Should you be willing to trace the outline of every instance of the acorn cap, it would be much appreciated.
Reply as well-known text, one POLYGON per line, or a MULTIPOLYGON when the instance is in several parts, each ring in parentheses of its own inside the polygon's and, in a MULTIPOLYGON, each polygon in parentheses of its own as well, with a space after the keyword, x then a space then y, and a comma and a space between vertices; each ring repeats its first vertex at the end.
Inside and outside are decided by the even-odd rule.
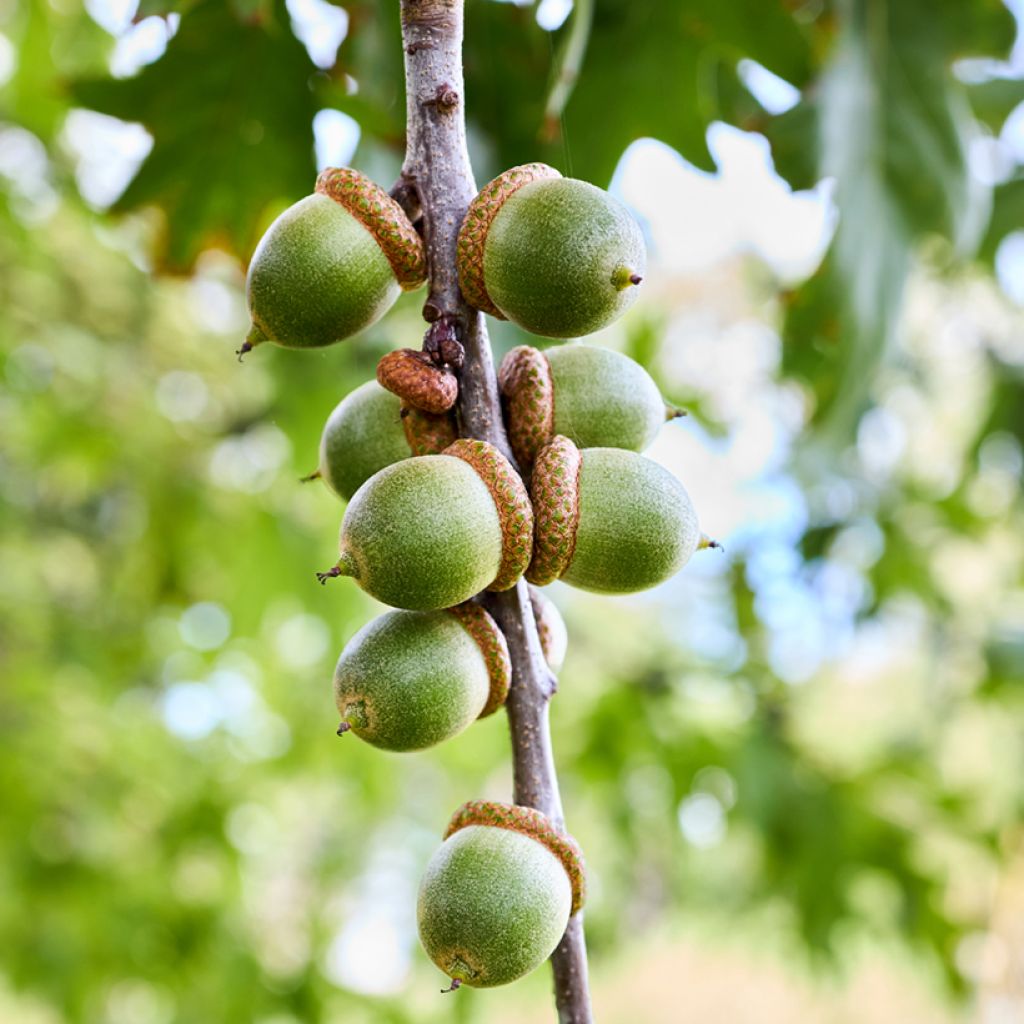
POLYGON ((470 801, 461 806, 454 814, 444 834, 445 840, 461 829, 471 826, 497 827, 520 833, 541 843, 561 862, 568 876, 572 892, 572 904, 570 914, 575 914, 584 905, 586 894, 586 882, 585 865, 582 852, 574 839, 566 833, 559 831, 548 817, 538 810, 520 805, 488 801, 470 801))
POLYGON ((559 578, 568 567, 574 554, 579 517, 579 476, 583 458, 578 448, 566 437, 558 435, 538 453, 533 472, 531 490, 535 524, 533 557, 526 571, 526 579, 541 587, 559 578))
POLYGON ((524 345, 513 348, 502 361, 498 376, 500 390, 506 401, 509 441, 517 461, 524 468, 532 465, 538 451, 549 442, 554 433, 554 385, 550 366, 544 353, 533 347, 524 345))
POLYGON ((471 202, 459 232, 457 243, 457 261, 461 292, 470 305, 499 319, 507 319, 491 300, 484 282, 484 250, 489 227, 506 200, 523 186, 540 179, 562 177, 559 172, 543 163, 530 163, 509 169, 486 185, 471 202))
POLYGON ((470 601, 449 609, 449 613, 459 621, 479 647, 488 669, 490 680, 490 691, 488 699, 478 717, 483 718, 492 714, 505 703, 511 681, 512 666, 506 639, 495 621, 483 607, 470 601))
POLYGON ((428 413, 411 406, 403 406, 401 413, 401 421, 405 437, 412 455, 417 456, 436 454, 440 453, 457 439, 457 431, 452 418, 448 413, 436 414, 428 413))
POLYGON ((533 548, 534 519, 529 496, 519 476, 508 460, 497 448, 485 441, 465 438, 454 442, 442 454, 452 456, 466 462, 476 473, 489 490, 499 517, 502 535, 502 557, 498 573, 487 589, 494 591, 509 590, 523 574, 530 561, 533 548))
POLYGON ((360 172, 350 168, 325 168, 318 176, 314 190, 338 202, 373 235, 391 266, 401 289, 408 291, 420 287, 427 280, 427 260, 423 241, 398 203, 381 187, 360 172))
POLYGON ((376 370, 376 377, 381 386, 399 397, 405 404, 426 412, 438 414, 449 411, 454 405, 458 396, 458 382, 453 373, 435 366, 425 352, 404 348, 388 353, 379 360, 376 370))

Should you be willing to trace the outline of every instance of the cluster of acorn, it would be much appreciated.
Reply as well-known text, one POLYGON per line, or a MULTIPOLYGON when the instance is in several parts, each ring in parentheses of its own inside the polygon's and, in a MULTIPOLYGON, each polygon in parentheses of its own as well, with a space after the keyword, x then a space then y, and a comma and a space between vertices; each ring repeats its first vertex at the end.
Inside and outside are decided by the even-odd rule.
MULTIPOLYGON (((349 575, 369 594, 394 608, 354 635, 339 659, 333 684, 341 726, 379 748, 405 752, 435 745, 503 706, 511 680, 510 652, 500 628, 474 596, 513 588, 523 576, 537 587, 558 580, 602 594, 637 592, 670 578, 705 541, 689 497, 675 477, 640 454, 675 410, 667 408, 653 380, 636 362, 610 350, 576 343, 544 351, 523 345, 509 352, 498 371, 506 425, 517 467, 487 441, 457 437, 458 377, 446 352, 400 350, 381 359, 377 376, 341 400, 324 425, 315 474, 347 504, 340 530, 340 560, 319 579, 349 575)), ((601 190, 533 163, 508 171, 485 187, 470 206, 458 238, 459 286, 470 305, 542 335, 560 339, 580 337, 610 323, 632 303, 646 262, 642 233, 623 207, 601 190)), ((474 801, 457 812, 421 883, 418 917, 423 947, 453 983, 484 987, 513 981, 549 957, 584 896, 584 865, 577 845, 535 809, 474 801)), ((399 205, 374 183, 352 169, 328 169, 319 176, 315 193, 286 210, 268 229, 249 266, 248 294, 253 326, 243 350, 267 340, 293 348, 324 346, 349 336, 380 319, 401 291, 424 284, 427 271, 423 241, 399 205)), ((556 671, 566 651, 566 630, 553 604, 530 587, 545 658, 556 671)))

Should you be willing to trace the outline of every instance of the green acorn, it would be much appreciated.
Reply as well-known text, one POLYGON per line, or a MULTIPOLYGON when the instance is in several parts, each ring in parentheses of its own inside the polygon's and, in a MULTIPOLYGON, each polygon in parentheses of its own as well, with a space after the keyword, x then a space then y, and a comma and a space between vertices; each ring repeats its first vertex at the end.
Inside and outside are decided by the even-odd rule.
POLYGON ((397 751, 423 750, 459 733, 478 718, 492 714, 504 703, 511 677, 511 664, 505 638, 491 616, 479 605, 468 602, 453 608, 426 612, 391 611, 367 624, 350 641, 339 658, 334 677, 335 700, 341 720, 339 734, 350 731, 378 748, 397 751))
POLYGON ((556 605, 537 587, 529 586, 529 594, 543 654, 548 665, 552 671, 557 673, 563 665, 568 646, 568 632, 564 621, 556 605))
POLYGON ((579 847, 539 811, 516 805, 476 801, 459 808, 449 825, 444 842, 428 863, 419 892, 417 915, 421 943, 432 960, 452 981, 452 989, 464 984, 479 989, 509 983, 532 971, 551 955, 564 933, 570 917, 582 906, 585 896, 585 871, 579 847))
POLYGON ((403 409, 399 399, 372 380, 356 388, 338 404, 327 419, 320 440, 318 469, 306 479, 320 478, 339 497, 348 500, 363 483, 378 471, 396 462, 413 456, 439 453, 456 439, 455 424, 450 416, 425 413, 415 409, 403 409))
POLYGON ((459 439, 438 455, 409 458, 386 467, 367 480, 354 494, 346 510, 340 532, 340 560, 331 570, 317 574, 322 583, 332 576, 351 576, 370 595, 394 607, 418 610, 446 608, 460 604, 484 589, 505 590, 515 585, 529 562, 532 544, 533 517, 527 492, 511 464, 496 448, 484 441, 459 439))
POLYGON ((683 414, 680 410, 666 405, 657 386, 646 370, 629 357, 608 349, 582 344, 574 344, 542 351, 523 345, 509 351, 499 369, 499 384, 506 403, 506 423, 513 452, 522 468, 531 465, 538 451, 557 434, 569 437, 580 447, 614 447, 641 452, 653 442, 662 424, 683 414))
POLYGON ((634 301, 647 264, 643 233, 625 207, 606 192, 586 182, 564 177, 544 164, 535 163, 512 168, 488 184, 471 203, 458 237, 458 266, 461 290, 469 304, 498 318, 510 320, 534 334, 556 338, 574 338, 597 331, 619 318, 634 301))
POLYGON ((377 321, 391 307, 402 290, 418 289, 426 280, 426 258, 423 242, 399 205, 386 192, 360 172, 347 168, 327 168, 318 176, 315 193, 295 203, 272 223, 256 248, 248 270, 247 293, 252 326, 240 355, 267 340, 289 348, 313 348, 327 346, 357 333, 377 321))
POLYGON ((534 468, 531 491, 535 518, 534 555, 526 574, 528 581, 542 586, 558 578, 578 588, 600 593, 622 594, 647 589, 667 580, 683 567, 698 547, 712 544, 701 537, 697 517, 687 492, 674 476, 658 464, 633 452, 612 448, 577 449, 567 438, 558 436, 539 453, 534 468))

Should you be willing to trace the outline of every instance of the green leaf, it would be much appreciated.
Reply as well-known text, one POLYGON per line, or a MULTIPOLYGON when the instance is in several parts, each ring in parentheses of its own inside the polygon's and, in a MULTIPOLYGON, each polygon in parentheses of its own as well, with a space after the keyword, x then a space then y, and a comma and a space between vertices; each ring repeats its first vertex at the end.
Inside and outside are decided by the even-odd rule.
POLYGON ((358 120, 363 132, 371 135, 400 152, 404 151, 405 105, 403 57, 398 3, 375 3, 358 0, 346 6, 349 16, 349 30, 339 49, 337 65, 342 72, 327 95, 331 104, 358 120), (346 86, 345 74, 355 80, 357 91, 353 92, 346 86))
POLYGON ((196 0, 139 0, 138 6, 133 19, 137 22, 149 17, 158 16, 165 17, 172 13, 183 13, 195 5, 196 0))
POLYGON ((995 78, 981 83, 973 83, 967 87, 967 94, 975 117, 997 133, 1001 130, 1007 118, 1017 106, 1024 102, 1024 79, 995 78))
POLYGON ((605 185, 626 145, 646 135, 668 143, 694 164, 705 169, 715 168, 704 139, 708 125, 730 110, 735 93, 730 83, 733 70, 741 58, 750 57, 801 88, 811 76, 811 55, 803 30, 782 5, 757 3, 752 0, 724 3, 702 0, 698 3, 642 5, 598 0, 592 33, 579 80, 565 112, 564 128, 567 145, 579 174, 605 185), (643 60, 629 61, 629 54, 643 54, 643 60))
POLYGON ((1024 230, 1024 175, 1000 185, 994 191, 991 217, 986 234, 979 249, 979 256, 989 262, 993 261, 999 246, 1005 237, 1015 231, 1024 230))
MULTIPOLYGON (((492 169, 541 158, 572 174, 606 186, 624 149, 638 138, 653 137, 665 142, 699 167, 714 169, 704 136, 711 121, 730 116, 740 96, 734 66, 742 57, 751 57, 800 87, 809 80, 813 64, 805 32, 781 6, 757 4, 750 0, 727 4, 705 0, 695 3, 622 4, 611 0, 595 0, 592 26, 578 77, 560 123, 545 125, 544 109, 560 42, 571 26, 564 27, 553 37, 538 27, 531 7, 480 2, 468 4, 466 38, 467 111, 478 134, 485 136, 495 155, 492 169), (643 60, 629 62, 629 54, 643 54, 643 60)), ((748 97, 745 109, 754 111, 748 97)))
POLYGON ((947 44, 946 51, 950 59, 977 57, 992 57, 1005 60, 1010 57, 1016 35, 1016 22, 1009 5, 1001 0, 941 0, 923 7, 915 4, 908 5, 908 9, 917 22, 918 27, 926 29, 931 23, 940 24, 947 44))
MULTIPOLYGON (((138 22, 148 17, 156 16, 165 17, 173 13, 184 14, 196 6, 197 0, 140 0, 133 21, 138 22)), ((239 19, 257 22, 273 17, 274 0, 230 0, 229 5, 239 19)))
POLYGON ((948 68, 955 46, 949 29, 957 23, 956 8, 942 4, 940 12, 923 0, 906 0, 886 7, 848 3, 835 53, 819 86, 817 120, 820 130, 820 174, 834 176, 840 223, 828 262, 804 303, 796 303, 785 325, 786 340, 801 356, 788 355, 789 365, 799 364, 815 385, 820 442, 827 448, 847 441, 866 403, 876 368, 882 359, 902 302, 903 286, 916 240, 931 232, 943 235, 963 254, 976 246, 983 224, 986 197, 966 170, 966 140, 972 128, 963 92, 948 68), (836 334, 837 317, 841 342, 819 374, 805 361, 808 347, 836 334))
POLYGON ((165 214, 165 238, 158 262, 163 270, 188 271, 203 248, 217 245, 247 259, 267 218, 284 198, 294 200, 311 191, 315 180, 312 121, 318 107, 311 83, 316 70, 302 45, 292 36, 283 2, 276 2, 274 19, 258 23, 239 21, 227 6, 214 0, 203 0, 185 15, 164 56, 132 79, 77 81, 71 91, 76 102, 123 120, 142 123, 154 137, 154 148, 114 208, 118 213, 156 204, 165 214))
POLYGON ((0 120, 14 121, 32 132, 49 144, 59 131, 68 108, 67 98, 62 89, 61 79, 80 75, 103 73, 112 44, 110 37, 85 12, 80 5, 72 5, 56 10, 44 0, 30 0, 14 9, 14 16, 3 24, 3 30, 15 45, 18 57, 15 71, 10 80, 0 88, 0 120))
POLYGON ((816 103, 803 100, 791 109, 772 118, 757 128, 769 139, 775 170, 795 189, 810 189, 820 180, 819 163, 820 157, 819 148, 820 128, 816 103))

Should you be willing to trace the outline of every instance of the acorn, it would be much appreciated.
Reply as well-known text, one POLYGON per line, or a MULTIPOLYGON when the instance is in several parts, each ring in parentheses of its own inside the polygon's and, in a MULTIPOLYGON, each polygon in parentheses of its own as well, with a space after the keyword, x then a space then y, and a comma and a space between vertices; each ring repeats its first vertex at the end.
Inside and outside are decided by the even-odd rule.
POLYGON ((447 829, 444 842, 428 862, 419 892, 417 912, 420 941, 430 958, 452 981, 451 989, 464 984, 478 989, 510 983, 535 969, 551 955, 564 933, 571 915, 579 910, 585 899, 585 871, 582 855, 574 839, 559 831, 543 813, 527 807, 475 800, 458 809, 447 829))
POLYGON ((271 224, 256 248, 247 273, 247 295, 252 326, 240 355, 267 340, 289 348, 313 348, 326 346, 356 334, 377 321, 393 305, 401 291, 419 288, 428 276, 424 244, 400 206, 382 188, 361 173, 349 168, 327 168, 318 175, 314 193, 291 206, 271 224))
POLYGON ((543 654, 548 665, 556 673, 562 668, 568 647, 568 632, 564 621, 556 605, 537 587, 531 586, 528 589, 543 654))
POLYGON ((533 515, 526 489, 508 460, 495 447, 481 440, 459 439, 438 455, 405 459, 380 470, 358 489, 347 506, 341 527, 339 545, 341 556, 335 567, 317 576, 324 583, 329 577, 350 576, 370 595, 394 607, 416 610, 447 608, 460 604, 484 589, 501 591, 513 587, 532 557, 533 515))
POLYGON ((559 436, 539 452, 533 471, 531 492, 535 517, 534 555, 525 575, 532 584, 543 585, 559 579, 578 588, 599 593, 623 594, 654 587, 679 571, 702 542, 696 514, 683 484, 664 468, 639 454, 617 448, 589 448, 581 451, 567 438, 559 436))
POLYGON ((390 611, 367 624, 352 638, 340 656, 334 676, 334 694, 340 718, 339 734, 350 731, 376 747, 396 751, 420 750, 439 743, 465 730, 474 720, 491 714, 504 704, 511 678, 511 663, 506 640, 492 617, 480 606, 469 601, 453 608, 431 611, 390 611))
POLYGON ((378 471, 400 460, 411 457, 439 453, 456 439, 457 433, 452 416, 425 413, 416 409, 403 409, 399 399, 372 380, 358 387, 339 402, 326 421, 320 440, 318 469, 304 479, 321 479, 339 497, 347 501, 363 483, 378 471))
POLYGON ((618 319, 635 300, 646 265, 646 248, 641 230, 624 206, 606 192, 584 181, 563 177, 548 165, 533 163, 509 169, 486 185, 471 203, 458 235, 457 258, 461 291, 469 304, 500 319, 507 319, 535 334, 555 338, 574 338, 597 331, 618 319))
POLYGON ((506 423, 513 453, 522 468, 531 465, 538 451, 557 434, 569 437, 578 447, 615 447, 641 452, 653 442, 662 424, 685 413, 665 403, 656 384, 644 368, 622 353, 581 343, 541 351, 529 346, 517 346, 506 355, 499 370, 499 383, 506 407, 506 423))

